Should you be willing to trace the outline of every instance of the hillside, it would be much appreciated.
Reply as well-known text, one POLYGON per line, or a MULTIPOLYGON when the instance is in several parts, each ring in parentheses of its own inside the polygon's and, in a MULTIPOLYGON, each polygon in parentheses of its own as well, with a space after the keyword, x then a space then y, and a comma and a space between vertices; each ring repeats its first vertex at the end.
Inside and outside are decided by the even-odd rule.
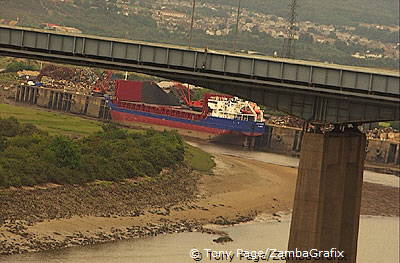
MULTIPOLYGON (((346 25, 355 25, 361 22, 366 23, 374 24, 395 25, 399 25, 399 1, 395 0, 337 0, 333 1, 327 0, 298 0, 298 14, 300 20, 306 20, 323 24, 346 25)), ((285 17, 288 13, 288 1, 264 0, 248 0, 243 2, 244 7, 262 12, 285 17)), ((204 0, 200 2, 208 2, 221 3, 229 5, 236 5, 238 1, 224 0, 204 0)))
MULTIPOLYGON (((296 57, 302 59, 324 61, 331 63, 390 68, 398 68, 399 56, 399 36, 398 29, 399 9, 397 0, 383 0, 379 1, 365 0, 343 0, 333 1, 309 0, 299 2, 298 15, 299 24, 297 33, 299 40, 296 44, 296 57)), ((153 1, 135 0, 1 0, 0 19, 15 20, 20 26, 45 27, 44 23, 72 27, 89 34, 184 45, 188 43, 188 35, 190 20, 191 0, 157 0, 153 1)), ((287 1, 257 0, 242 1, 243 5, 237 49, 256 51, 271 55, 276 51, 280 52, 286 32, 287 1)), ((235 13, 236 1, 224 0, 198 0, 193 41, 193 46, 231 50, 234 37, 235 13)))

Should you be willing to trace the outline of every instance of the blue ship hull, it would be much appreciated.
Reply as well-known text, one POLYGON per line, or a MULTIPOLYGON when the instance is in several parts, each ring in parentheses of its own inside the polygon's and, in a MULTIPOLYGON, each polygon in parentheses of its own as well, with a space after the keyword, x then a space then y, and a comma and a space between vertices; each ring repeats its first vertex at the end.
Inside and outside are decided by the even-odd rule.
MULTIPOLYGON (((209 116, 198 120, 191 118, 189 113, 189 118, 178 116, 163 115, 146 111, 135 110, 122 107, 112 103, 108 103, 111 108, 111 115, 113 120, 121 123, 138 122, 147 123, 182 129, 195 130, 215 134, 243 134, 249 136, 259 136, 265 134, 265 124, 261 122, 257 122, 240 120, 228 119, 209 116)), ((188 115, 188 112, 183 114, 188 115)))

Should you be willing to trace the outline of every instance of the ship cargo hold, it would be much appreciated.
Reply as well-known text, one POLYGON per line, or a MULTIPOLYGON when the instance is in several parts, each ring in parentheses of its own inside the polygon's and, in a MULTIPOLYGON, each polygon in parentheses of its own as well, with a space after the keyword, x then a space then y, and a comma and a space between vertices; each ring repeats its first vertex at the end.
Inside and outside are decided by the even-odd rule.
POLYGON ((262 112, 256 104, 242 100, 238 98, 226 95, 214 94, 206 94, 202 101, 203 107, 201 112, 194 111, 179 104, 179 100, 171 93, 167 93, 152 82, 117 81, 116 86, 115 98, 109 102, 112 120, 118 123, 130 126, 135 126, 135 124, 142 123, 183 130, 196 131, 211 135, 229 135, 260 136, 265 133, 265 126, 262 112))

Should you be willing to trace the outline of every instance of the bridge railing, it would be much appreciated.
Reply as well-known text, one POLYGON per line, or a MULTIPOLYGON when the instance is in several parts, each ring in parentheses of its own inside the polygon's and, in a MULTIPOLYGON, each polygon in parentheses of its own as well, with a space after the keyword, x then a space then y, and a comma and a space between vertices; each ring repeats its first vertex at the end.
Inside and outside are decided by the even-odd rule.
POLYGON ((400 95, 400 74, 396 72, 376 69, 369 69, 295 60, 291 60, 260 56, 255 56, 203 49, 191 49, 184 47, 125 40, 77 34, 63 33, 43 30, 4 26, 0 26, 0 46, 31 50, 39 50, 43 52, 65 54, 76 56, 101 58, 111 60, 170 68, 177 68, 192 71, 204 71, 253 79, 271 80, 302 85, 310 89, 316 87, 329 89, 333 92, 343 90, 371 94, 378 94, 382 96, 395 97, 400 95))

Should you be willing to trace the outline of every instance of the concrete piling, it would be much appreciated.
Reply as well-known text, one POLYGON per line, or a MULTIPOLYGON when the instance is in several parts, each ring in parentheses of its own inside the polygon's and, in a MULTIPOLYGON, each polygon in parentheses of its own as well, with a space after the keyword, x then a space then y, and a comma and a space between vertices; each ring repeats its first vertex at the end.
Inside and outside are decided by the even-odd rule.
POLYGON ((71 93, 53 89, 41 88, 33 86, 20 86, 16 88, 15 99, 16 102, 32 104, 58 111, 68 112, 85 115, 96 118, 105 119, 110 119, 109 111, 104 98, 100 97, 93 97, 86 95, 71 93))
MULTIPOLYGON (((324 251, 333 249, 344 250, 345 260, 333 260, 328 262, 347 262, 356 263, 356 258, 362 185, 365 155, 366 138, 364 134, 353 130, 348 130, 342 133, 332 133, 322 134, 306 133, 303 139, 292 218, 288 250, 292 251, 296 249, 309 251, 315 249, 324 251)), ((321 262, 321 260, 312 260, 306 262, 321 262)), ((295 260, 289 260, 286 262, 298 262, 295 260)))

